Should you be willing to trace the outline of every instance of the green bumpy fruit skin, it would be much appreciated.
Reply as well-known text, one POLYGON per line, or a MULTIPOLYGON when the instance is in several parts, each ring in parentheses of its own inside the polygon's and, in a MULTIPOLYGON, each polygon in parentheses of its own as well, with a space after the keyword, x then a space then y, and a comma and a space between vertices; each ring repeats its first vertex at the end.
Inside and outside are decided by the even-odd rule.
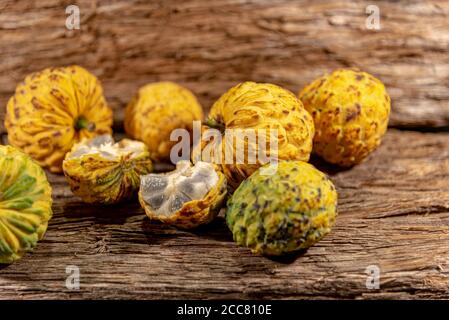
POLYGON ((267 255, 281 255, 312 246, 331 230, 337 215, 337 193, 335 187, 326 175, 307 163, 299 161, 281 161, 278 165, 277 172, 272 175, 264 175, 259 169, 239 186, 228 202, 226 214, 226 221, 237 244, 248 247, 255 253, 267 255))
POLYGON ((30 157, 10 146, 0 146, 0 259, 0 263, 7 264, 12 263, 20 258, 27 252, 31 251, 36 245, 38 241, 42 239, 47 228, 48 222, 52 216, 52 208, 51 188, 48 182, 45 174, 41 167, 33 161, 30 157))
POLYGON ((328 162, 344 167, 350 167, 361 162, 380 145, 381 139, 387 130, 391 101, 383 83, 372 75, 355 69, 340 69, 316 79, 299 92, 299 97, 307 111, 312 115, 315 125, 315 133, 313 147, 313 151, 328 162))

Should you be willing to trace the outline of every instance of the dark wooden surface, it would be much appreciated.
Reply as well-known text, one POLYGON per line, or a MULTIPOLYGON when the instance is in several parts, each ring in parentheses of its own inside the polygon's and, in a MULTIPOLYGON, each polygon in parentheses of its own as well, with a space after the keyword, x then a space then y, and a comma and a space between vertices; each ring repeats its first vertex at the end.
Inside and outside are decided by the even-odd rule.
POLYGON ((349 170, 338 171, 314 158, 313 163, 330 174, 339 191, 339 216, 333 232, 307 252, 279 260, 256 256, 234 244, 222 216, 210 225, 194 232, 180 231, 148 220, 137 202, 113 207, 86 206, 72 195, 62 176, 49 175, 54 191, 54 215, 45 238, 34 251, 13 265, 0 267, 0 299, 148 298, 406 298, 449 298, 449 133, 441 132, 449 123, 449 1, 379 1, 382 30, 374 31, 365 29, 365 8, 371 1, 202 1, 78 1, 81 11, 81 30, 67 31, 64 26, 68 1, 0 1, 0 132, 4 133, 3 122, 5 104, 17 84, 28 73, 50 66, 76 63, 85 66, 103 81, 108 102, 114 107, 117 132, 122 128, 123 107, 140 85, 156 80, 174 80, 191 88, 198 96, 205 109, 225 90, 239 81, 252 80, 277 83, 295 91, 319 74, 340 67, 355 66, 373 73, 385 82, 393 99, 391 127, 433 131, 428 133, 390 129, 381 146, 366 162, 349 170), (380 289, 367 290, 365 270, 370 264, 380 267, 380 289), (80 267, 80 290, 66 289, 66 267, 71 265, 80 267))
MULTIPOLYGON (((236 247, 222 217, 208 226, 194 232, 180 231, 148 220, 137 203, 113 207, 100 207, 86 206, 73 197, 62 176, 50 175, 54 191, 54 215, 45 238, 33 253, 14 264, 0 269, 0 298, 128 298, 132 299, 163 298, 385 298, 449 298, 449 150, 449 135, 390 130, 382 146, 364 163, 350 170, 330 173, 339 191, 339 216, 334 230, 324 239, 305 253, 279 260, 273 260, 251 254, 247 249, 236 247), (79 266, 81 275, 80 290, 69 290, 65 287, 67 265, 79 266), (380 269, 380 290, 366 289, 366 267, 376 264, 380 269)), ((318 161, 312 161, 320 168, 329 172, 328 168, 318 161)))

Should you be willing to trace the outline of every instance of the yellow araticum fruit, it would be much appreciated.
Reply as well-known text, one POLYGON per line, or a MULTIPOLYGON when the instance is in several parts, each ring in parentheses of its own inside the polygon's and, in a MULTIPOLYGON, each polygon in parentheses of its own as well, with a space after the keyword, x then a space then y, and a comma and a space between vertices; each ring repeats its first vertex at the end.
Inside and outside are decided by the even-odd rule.
POLYGON ((335 187, 326 175, 307 163, 299 161, 281 161, 278 165, 277 171, 273 175, 262 174, 260 169, 252 175, 240 185, 228 201, 226 215, 226 222, 233 234, 234 239, 239 245, 249 247, 253 252, 268 255, 280 255, 310 247, 330 232, 337 215, 337 193, 335 187))
POLYGON ((315 80, 304 88, 298 95, 314 119, 316 132, 314 139, 314 152, 319 155, 327 161, 341 166, 348 167, 359 163, 378 147, 387 129, 390 110, 390 98, 382 82, 371 75, 357 70, 343 69, 334 71, 331 75, 325 75, 315 80))
POLYGON ((152 171, 152 164, 148 150, 145 145, 141 142, 124 139, 115 144, 112 137, 108 135, 103 135, 90 140, 84 140, 73 147, 72 151, 68 153, 63 163, 63 167, 64 173, 71 188, 72 192, 88 203, 103 204, 112 204, 133 198, 137 193, 140 183, 140 176, 148 174, 152 171))
POLYGON ((171 82, 160 82, 147 85, 141 88, 128 105, 125 114, 125 129, 127 134, 133 138, 142 141, 148 146, 152 159, 156 161, 169 161, 171 148, 178 142, 170 140, 170 135, 174 129, 186 129, 192 133, 193 121, 202 120, 203 116, 202 108, 195 97, 189 90, 171 82))
MULTIPOLYGON (((308 161, 312 148, 312 141, 314 133, 314 126, 312 118, 295 95, 289 91, 273 84, 249 82, 244 82, 232 88, 220 97, 212 107, 206 123, 210 126, 221 130, 223 134, 221 145, 216 149, 221 150, 221 167, 227 179, 231 189, 235 189, 238 185, 264 163, 259 156, 262 151, 267 156, 274 156, 281 160, 297 160, 308 161), (273 155, 269 147, 271 133, 277 134, 277 155, 273 155), (246 129, 254 130, 258 140, 250 142, 245 138, 245 134, 239 135, 242 129, 248 132, 246 129), (257 155, 257 162, 249 161, 251 155, 257 155), (242 151, 246 158, 238 160, 238 156, 242 151), (230 138, 230 133, 235 138, 230 138), (260 145, 260 141, 266 141, 260 145), (259 146, 263 146, 261 151, 259 146)), ((193 157, 198 154, 194 149, 193 157)))
POLYGON ((31 251, 36 245, 38 241, 42 239, 47 228, 48 222, 52 216, 52 208, 51 187, 42 168, 37 164, 28 156, 20 151, 10 146, 0 146, 0 259, 0 263, 11 263, 19 259, 27 252, 31 251))
POLYGON ((193 167, 190 161, 182 160, 177 163, 176 170, 163 174, 149 174, 141 178, 141 185, 139 193, 139 200, 147 215, 151 219, 157 220, 185 229, 193 228, 210 222, 217 216, 224 202, 227 193, 226 180, 224 176, 221 172, 217 172, 212 164, 204 162, 197 162, 193 167))
POLYGON ((25 152, 38 162, 41 166, 47 168, 52 172, 61 172, 64 157, 74 144, 84 138, 91 138, 100 134, 111 133, 112 120, 112 112, 107 105, 103 93, 102 88, 97 78, 86 70, 78 66, 70 66, 59 68, 51 68, 29 75, 22 83, 17 86, 14 96, 8 101, 5 123, 8 134, 8 140, 10 144, 25 152))

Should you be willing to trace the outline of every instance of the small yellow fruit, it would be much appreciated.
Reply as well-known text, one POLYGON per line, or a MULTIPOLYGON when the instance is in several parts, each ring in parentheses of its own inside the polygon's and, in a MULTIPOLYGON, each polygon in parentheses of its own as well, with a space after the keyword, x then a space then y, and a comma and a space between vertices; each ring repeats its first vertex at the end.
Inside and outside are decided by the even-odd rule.
POLYGON ((10 146, 0 146, 0 263, 9 264, 19 259, 27 252, 31 251, 43 237, 47 229, 48 223, 52 216, 52 208, 51 187, 42 168, 27 155, 20 151, 10 146))
POLYGON ((102 135, 90 140, 84 140, 74 146, 71 152, 68 153, 63 163, 63 167, 64 173, 71 188, 72 192, 88 203, 103 204, 112 204, 133 198, 137 193, 140 183, 140 176, 152 172, 152 165, 146 145, 141 142, 124 139, 115 144, 112 137, 108 135, 102 135))
POLYGON ((143 141, 148 146, 152 159, 156 161, 169 161, 171 148, 178 142, 174 141, 170 141, 170 134, 175 129, 186 129, 191 133, 193 129, 193 121, 202 120, 203 116, 202 108, 195 97, 189 90, 171 82, 160 82, 147 85, 141 88, 128 105, 125 114, 125 129, 128 135, 135 139, 143 141))
POLYGON ((177 163, 176 170, 163 174, 149 174, 141 178, 141 185, 139 193, 139 200, 147 215, 151 219, 157 220, 185 229, 193 228, 211 222, 217 215, 222 207, 227 193, 226 186, 226 180, 223 174, 215 169, 212 164, 204 162, 197 162, 193 167, 190 161, 182 160, 177 163))
MULTIPOLYGON (((314 133, 313 119, 296 96, 289 91, 275 85, 266 83, 244 82, 232 88, 219 98, 212 107, 206 124, 215 128, 221 128, 223 135, 221 145, 217 149, 222 152, 221 167, 231 188, 234 189, 264 163, 259 156, 261 150, 268 156, 273 156, 272 151, 268 145, 271 139, 270 133, 275 132, 278 136, 276 157, 280 160, 297 160, 308 161, 312 148, 312 141, 314 133), (241 154, 238 140, 244 146, 243 155, 257 155, 257 161, 252 164, 248 157, 239 162, 236 155, 233 164, 226 160, 226 153, 241 154), (251 142, 243 136, 239 136, 238 131, 253 129, 259 139, 251 142), (260 148, 259 142, 262 135, 267 143, 264 147, 260 148), (231 133, 236 139, 228 137, 231 133)), ((197 157, 198 153, 195 147, 192 157, 197 157)), ((203 161, 209 161, 203 157, 203 161)), ((205 148, 203 143, 201 149, 205 148)))
POLYGON ((66 154, 74 144, 84 138, 91 138, 100 134, 112 133, 112 111, 107 105, 104 97, 102 88, 97 78, 86 70, 78 66, 70 66, 59 68, 51 68, 29 75, 22 83, 17 86, 14 96, 8 101, 5 122, 5 126, 8 132, 8 139, 9 143, 28 154, 43 167, 47 168, 52 172, 62 172, 62 162, 66 154))
POLYGON ((316 132, 314 139, 314 152, 322 157, 327 161, 344 167, 348 167, 359 163, 378 147, 382 137, 387 129, 390 110, 390 98, 382 82, 371 75, 357 70, 343 69, 334 71, 331 75, 325 75, 315 80, 304 88, 299 94, 301 100, 314 119, 316 132))

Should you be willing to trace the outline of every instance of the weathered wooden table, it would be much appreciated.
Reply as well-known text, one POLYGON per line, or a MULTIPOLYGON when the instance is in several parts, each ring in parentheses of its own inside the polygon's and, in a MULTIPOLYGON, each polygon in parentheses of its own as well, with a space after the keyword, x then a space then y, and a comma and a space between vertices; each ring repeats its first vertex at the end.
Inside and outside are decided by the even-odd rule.
MULTIPOLYGON (((106 207, 86 206, 72 195, 62 176, 48 174, 54 189, 54 215, 45 238, 32 253, 13 265, 0 267, 0 299, 61 298, 283 298, 449 298, 449 133, 445 132, 449 124, 449 1, 387 1, 379 3, 381 30, 369 30, 365 26, 367 1, 201 1, 96 1, 80 1, 81 30, 65 29, 65 7, 69 4, 51 1, 0 1, 0 120, 4 119, 4 107, 15 86, 29 72, 53 65, 81 64, 95 73, 104 83, 106 96, 115 111, 115 130, 121 131, 124 105, 141 84, 159 80, 173 80, 187 86, 197 94, 205 109, 225 90, 239 81, 251 80, 277 83, 295 91, 319 74, 340 67, 355 66, 374 74, 385 82, 393 100, 391 127, 380 148, 361 165, 342 171, 313 158, 315 165, 330 174, 339 191, 339 217, 331 234, 309 250, 298 255, 275 260, 253 255, 246 249, 237 247, 221 216, 210 225, 192 232, 180 231, 148 220, 137 203, 106 207), (80 290, 66 288, 69 266, 80 268, 80 290), (379 268, 380 282, 378 290, 370 285, 367 269, 379 268)), ((1 120, 0 133, 5 134, 1 120)))

